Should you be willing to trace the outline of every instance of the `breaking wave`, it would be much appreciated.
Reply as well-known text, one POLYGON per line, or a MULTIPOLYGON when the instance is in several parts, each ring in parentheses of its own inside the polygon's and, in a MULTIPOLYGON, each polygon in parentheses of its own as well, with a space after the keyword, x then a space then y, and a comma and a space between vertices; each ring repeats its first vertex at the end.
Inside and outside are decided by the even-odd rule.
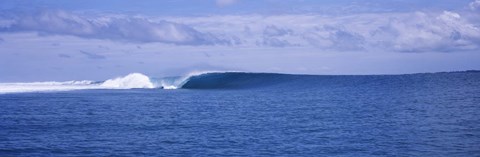
POLYGON ((365 86, 376 87, 380 88, 391 83, 392 80, 399 81, 409 81, 404 78, 421 80, 432 77, 434 75, 440 77, 456 77, 460 78, 464 76, 473 75, 478 76, 480 72, 472 70, 472 71, 447 72, 433 73, 404 74, 398 75, 307 75, 289 74, 267 73, 230 72, 206 72, 190 75, 181 81, 181 84, 177 84, 179 88, 188 89, 250 89, 254 88, 263 89, 279 88, 291 90, 304 90, 311 88, 322 88, 330 86, 336 86, 340 88, 349 87, 365 86))
POLYGON ((312 78, 313 75, 293 75, 287 74, 265 73, 258 73, 236 72, 207 72, 189 76, 179 86, 185 89, 231 89, 254 88, 270 86, 274 86, 280 84, 289 83, 293 83, 301 79, 305 79, 312 78))
POLYGON ((107 80, 102 82, 90 81, 91 80, 78 81, 74 81, 56 82, 52 81, 48 82, 40 82, 18 83, 0 83, 0 94, 11 93, 39 92, 65 91, 77 90, 98 89, 123 89, 146 88, 158 88, 152 80, 148 76, 138 73, 133 73, 126 76, 107 80))
POLYGON ((230 72, 210 71, 203 71, 199 72, 192 72, 186 75, 178 77, 166 77, 158 79, 153 79, 141 73, 132 73, 125 76, 106 80, 107 81, 91 81, 87 80, 81 81, 51 82, 10 83, 0 83, 0 94, 9 93, 40 92, 64 91, 98 89, 135 89, 139 88, 146 89, 208 89, 231 88, 246 88, 267 86, 293 80, 302 75, 275 74, 269 73, 251 73, 228 71, 230 72))
POLYGON ((230 73, 228 72, 210 71, 194 71, 196 72, 191 72, 183 76, 179 77, 168 77, 160 79, 160 88, 167 89, 176 89, 183 88, 183 86, 193 78, 195 77, 202 76, 207 74, 218 73, 230 73))
POLYGON ((119 77, 102 81, 94 81, 86 80, 82 81, 48 82, 11 83, 0 83, 0 94, 9 93, 40 92, 69 91, 74 90, 105 89, 135 89, 139 88, 146 89, 177 89, 181 88, 190 89, 204 89, 227 88, 246 88, 252 86, 263 86, 276 83, 280 80, 278 76, 291 76, 284 74, 252 73, 236 72, 203 71, 199 72, 192 72, 186 75, 178 77, 166 77, 158 79, 153 79, 141 73, 132 73, 122 77, 119 77))
POLYGON ((123 77, 117 77, 119 78, 111 79, 107 80, 100 85, 101 87, 119 89, 123 89, 142 88, 156 88, 156 86, 152 82, 149 77, 139 73, 133 73, 123 77))
MULTIPOLYGON (((99 89, 134 89, 138 88, 147 89, 239 89, 253 88, 278 87, 288 87, 288 90, 314 88, 320 88, 333 85, 338 86, 359 86, 367 84, 371 86, 380 86, 390 83, 384 81, 391 77, 401 80, 408 75, 366 75, 360 76, 322 75, 294 75, 290 74, 258 73, 236 72, 203 71, 205 72, 193 72, 183 76, 171 77, 166 77, 158 79, 153 79, 141 73, 132 73, 123 77, 114 78, 104 81, 90 81, 86 80, 82 81, 50 82, 14 83, 0 83, 0 94, 5 93, 39 92, 54 91, 65 91, 76 90, 99 89)), ((442 75, 453 76, 456 74, 461 74, 478 75, 478 72, 474 73, 466 71, 467 73, 463 72, 453 73, 417 74, 413 74, 412 78, 428 77, 431 75, 442 75)))

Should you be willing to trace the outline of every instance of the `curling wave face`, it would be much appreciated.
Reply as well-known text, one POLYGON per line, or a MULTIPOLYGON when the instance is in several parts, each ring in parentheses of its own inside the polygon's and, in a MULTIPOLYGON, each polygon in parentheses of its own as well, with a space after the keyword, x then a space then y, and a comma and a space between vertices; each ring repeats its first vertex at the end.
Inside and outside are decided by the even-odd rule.
POLYGON ((461 80, 467 80, 471 78, 479 78, 480 72, 478 71, 464 71, 460 72, 450 72, 428 73, 393 75, 301 75, 293 74, 259 73, 237 72, 209 72, 199 73, 186 77, 178 87, 185 89, 263 89, 270 90, 274 88, 293 90, 300 90, 305 91, 310 88, 321 89, 328 87, 335 86, 339 88, 346 88, 363 86, 367 86, 373 88, 383 88, 387 85, 396 84, 408 84, 414 82, 416 83, 428 80, 432 77, 449 79, 453 78, 461 80))
POLYGON ((314 75, 294 75, 286 74, 264 73, 257 73, 235 72, 207 72, 189 76, 180 86, 185 89, 234 89, 257 88, 261 87, 274 86, 280 84, 286 84, 293 83, 300 79, 307 79, 314 75))
POLYGON ((183 88, 183 87, 186 83, 190 82, 192 78, 206 75, 211 74, 217 74, 215 73, 221 74, 232 73, 230 72, 211 71, 197 71, 195 72, 191 72, 186 75, 179 77, 166 77, 159 80, 160 84, 159 87, 165 89, 176 89, 183 88))

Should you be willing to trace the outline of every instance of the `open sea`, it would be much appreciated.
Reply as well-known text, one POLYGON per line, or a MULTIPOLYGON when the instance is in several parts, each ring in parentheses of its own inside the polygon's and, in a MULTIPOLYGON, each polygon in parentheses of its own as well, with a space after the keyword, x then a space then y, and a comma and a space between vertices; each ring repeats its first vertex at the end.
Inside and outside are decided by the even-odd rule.
POLYGON ((261 73, 217 72, 199 74, 186 77, 155 79, 139 74, 128 77, 102 81, 15 83, 0 83, 0 157, 21 156, 159 156, 449 156, 480 156, 480 71, 462 72, 397 75, 336 76, 320 75, 294 75, 261 73))

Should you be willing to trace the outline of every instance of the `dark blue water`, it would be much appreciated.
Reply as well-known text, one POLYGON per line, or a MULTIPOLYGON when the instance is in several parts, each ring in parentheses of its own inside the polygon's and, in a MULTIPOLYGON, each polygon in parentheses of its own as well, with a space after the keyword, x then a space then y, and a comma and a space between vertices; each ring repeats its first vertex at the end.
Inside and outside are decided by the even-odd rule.
POLYGON ((6 94, 0 95, 0 156, 262 156, 480 156, 480 73, 447 73, 385 76, 312 76, 265 74, 218 74, 193 78, 183 86, 188 89, 171 90, 151 89, 115 90, 88 90, 67 92, 6 94))

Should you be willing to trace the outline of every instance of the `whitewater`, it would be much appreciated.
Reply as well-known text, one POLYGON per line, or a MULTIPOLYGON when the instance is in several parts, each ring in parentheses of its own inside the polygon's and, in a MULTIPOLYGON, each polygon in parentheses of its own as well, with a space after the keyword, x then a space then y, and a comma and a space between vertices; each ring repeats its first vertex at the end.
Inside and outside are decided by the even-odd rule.
POLYGON ((132 73, 123 77, 119 77, 100 82, 96 81, 85 80, 81 81, 73 81, 57 82, 53 81, 45 82, 38 82, 16 83, 0 83, 0 94, 11 93, 39 92, 44 92, 67 91, 77 90, 100 89, 128 89, 143 88, 148 89, 161 88, 162 86, 156 83, 146 75, 139 73, 132 73))
POLYGON ((217 71, 201 71, 199 72, 195 71, 180 77, 168 77, 157 79, 153 79, 146 75, 141 73, 131 73, 127 75, 122 77, 118 77, 110 79, 103 81, 93 81, 89 80, 75 81, 68 81, 60 82, 56 81, 38 82, 26 82, 4 83, 0 83, 0 94, 15 93, 42 92, 55 92, 64 91, 81 90, 104 89, 149 89, 177 89, 182 87, 191 77, 198 76, 210 73, 222 73, 217 71))

